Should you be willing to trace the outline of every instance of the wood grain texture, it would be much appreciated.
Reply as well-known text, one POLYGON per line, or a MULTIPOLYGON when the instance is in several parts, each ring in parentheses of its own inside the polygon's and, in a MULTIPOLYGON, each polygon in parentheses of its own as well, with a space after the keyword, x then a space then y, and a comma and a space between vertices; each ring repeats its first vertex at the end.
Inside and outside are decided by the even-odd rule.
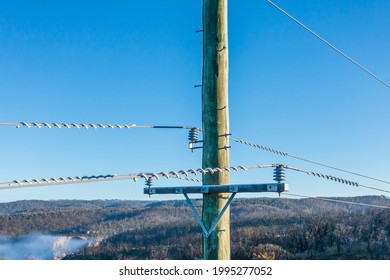
MULTIPOLYGON (((228 50, 228 35, 227 0, 203 0, 203 7, 203 85, 202 89, 203 131, 204 146, 203 151, 203 160, 202 164, 203 168, 211 167, 212 168, 229 166, 229 149, 223 148, 229 145, 229 136, 224 135, 230 132, 229 127, 228 84, 229 65, 228 50)), ((222 217, 215 230, 209 238, 204 238, 203 249, 205 259, 230 259, 230 209, 228 209, 222 217)), ((203 209, 202 216, 203 222, 208 229, 226 203, 229 197, 229 193, 217 193, 203 195, 203 209)), ((212 174, 203 174, 203 185, 213 185, 230 184, 230 178, 229 172, 218 173, 212 174)))

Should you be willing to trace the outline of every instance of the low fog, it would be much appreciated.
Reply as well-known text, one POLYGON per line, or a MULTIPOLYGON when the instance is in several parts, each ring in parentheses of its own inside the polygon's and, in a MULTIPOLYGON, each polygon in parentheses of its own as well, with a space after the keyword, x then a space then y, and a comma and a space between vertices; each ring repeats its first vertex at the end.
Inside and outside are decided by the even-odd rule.
POLYGON ((30 259, 39 260, 44 260, 59 259, 70 253, 74 252, 89 245, 90 241, 85 239, 65 236, 54 235, 34 233, 30 235, 14 238, 4 236, 0 236, 0 259, 7 260, 26 260, 30 259))

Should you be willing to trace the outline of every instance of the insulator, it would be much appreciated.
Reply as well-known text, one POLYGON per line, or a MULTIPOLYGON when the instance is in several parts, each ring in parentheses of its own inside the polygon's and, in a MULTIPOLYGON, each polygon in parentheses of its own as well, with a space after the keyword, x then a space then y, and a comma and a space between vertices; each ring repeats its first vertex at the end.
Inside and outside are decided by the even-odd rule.
POLYGON ((276 167, 275 168, 273 173, 274 177, 273 179, 279 183, 283 182, 284 180, 285 182, 285 171, 283 167, 283 166, 280 165, 276 167))
POLYGON ((188 139, 190 142, 194 142, 198 140, 198 130, 195 128, 191 128, 189 131, 188 139))
POLYGON ((149 178, 145 181, 145 185, 149 187, 153 186, 154 181, 153 183, 153 177, 147 177, 149 178))

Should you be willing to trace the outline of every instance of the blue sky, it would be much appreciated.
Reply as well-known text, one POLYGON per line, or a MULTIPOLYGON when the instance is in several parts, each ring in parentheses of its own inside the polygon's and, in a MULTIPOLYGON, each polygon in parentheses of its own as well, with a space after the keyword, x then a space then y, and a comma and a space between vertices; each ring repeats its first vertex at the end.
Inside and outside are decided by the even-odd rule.
MULTIPOLYGON (((43 122, 110 123, 148 125, 186 125, 201 126, 201 89, 192 86, 201 82, 202 66, 202 35, 194 32, 202 27, 202 1, 93 1, 0 1, 0 122, 43 122)), ((229 37, 230 71, 229 89, 231 130, 233 137, 247 140, 303 157, 387 180, 390 154, 388 120, 390 116, 390 90, 349 62, 278 11, 264 0, 247 1, 229 0, 229 37)), ((180 130, 97 130, 35 129, 0 127, 0 181, 49 177, 168 171, 201 167, 201 150, 191 153, 187 148, 187 132, 180 130)), ((276 3, 363 65, 386 81, 390 81, 389 1, 382 0, 364 1, 275 0, 276 3)), ((88 184, 1 191, 0 202, 27 199, 149 199, 142 194, 143 182, 130 182, 88 184)), ((231 165, 248 165, 279 163, 334 175, 382 188, 390 189, 385 185, 329 170, 232 143, 231 165)), ((333 183, 289 171, 287 177, 291 192, 307 195, 350 196, 380 193, 333 183)), ((231 183, 260 183, 272 181, 272 170, 232 173, 231 183)), ((186 184, 180 181, 160 179, 158 186, 186 184)), ((152 199, 164 199, 168 197, 156 196, 152 199)))

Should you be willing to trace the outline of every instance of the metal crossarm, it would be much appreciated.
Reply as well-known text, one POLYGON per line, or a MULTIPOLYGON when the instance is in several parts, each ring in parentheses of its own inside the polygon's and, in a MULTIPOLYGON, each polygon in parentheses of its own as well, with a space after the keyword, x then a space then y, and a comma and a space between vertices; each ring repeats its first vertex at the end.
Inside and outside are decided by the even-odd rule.
POLYGON ((144 188, 144 194, 152 195, 153 194, 181 194, 188 193, 186 194, 195 193, 203 194, 206 193, 218 193, 222 192, 227 193, 252 192, 281 192, 288 191, 288 183, 270 183, 268 184, 250 184, 228 185, 213 185, 181 187, 158 187, 144 188))

